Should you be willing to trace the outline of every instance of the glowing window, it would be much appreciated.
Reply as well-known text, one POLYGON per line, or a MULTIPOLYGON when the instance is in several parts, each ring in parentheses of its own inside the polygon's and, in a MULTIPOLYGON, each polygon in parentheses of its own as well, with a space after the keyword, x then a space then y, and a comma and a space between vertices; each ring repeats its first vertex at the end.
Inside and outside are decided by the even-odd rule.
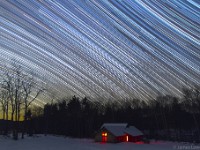
POLYGON ((129 139, 128 134, 126 137, 126 140, 128 143, 129 139))
POLYGON ((102 132, 102 142, 107 142, 107 133, 106 132, 102 132))
POLYGON ((107 135, 108 134, 103 132, 102 135, 103 136, 105 136, 106 138, 107 135))

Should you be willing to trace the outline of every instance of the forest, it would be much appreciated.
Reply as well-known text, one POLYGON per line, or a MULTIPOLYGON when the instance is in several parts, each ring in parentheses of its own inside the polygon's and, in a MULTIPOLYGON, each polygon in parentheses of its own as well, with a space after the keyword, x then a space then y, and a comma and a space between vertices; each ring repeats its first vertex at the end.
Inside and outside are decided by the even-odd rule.
POLYGON ((200 91, 197 89, 183 89, 184 97, 181 99, 168 95, 164 96, 159 96, 156 100, 152 100, 147 103, 143 101, 135 99, 118 102, 108 102, 104 104, 98 101, 92 101, 86 98, 80 99, 75 96, 68 100, 62 100, 57 103, 49 104, 45 105, 44 109, 43 114, 39 115, 33 115, 31 123, 32 125, 32 132, 37 133, 51 134, 62 135, 81 138, 90 137, 90 138, 94 137, 95 133, 100 127, 104 123, 127 123, 135 126, 144 132, 147 138, 149 138, 176 141, 182 141, 199 142, 199 127, 200 121, 199 117, 200 103, 200 91))
POLYGON ((90 97, 81 98, 74 96, 70 98, 65 98, 48 103, 43 107, 38 107, 31 104, 45 89, 36 87, 36 84, 34 78, 23 73, 19 66, 13 71, 9 71, 5 74, 1 83, 0 98, 1 113, 2 118, 0 121, 0 133, 6 136, 11 135, 16 141, 19 137, 19 133, 23 139, 25 134, 31 135, 36 134, 42 134, 49 135, 47 134, 61 135, 79 138, 93 138, 95 134, 103 123, 127 123, 136 127, 142 131, 143 131, 147 139, 158 139, 176 141, 182 141, 199 142, 200 128, 200 90, 199 86, 194 86, 194 88, 183 88, 182 90, 183 96, 180 98, 169 95, 162 95, 154 99, 147 101, 136 99, 112 100, 97 100, 89 98, 90 97))
MULTIPOLYGON (((199 101, 200 93, 197 89, 183 89, 184 97, 181 99, 168 95, 164 96, 160 96, 155 100, 149 101, 149 103, 136 99, 117 102, 112 102, 102 103, 98 101, 92 101, 87 98, 80 99, 74 95, 71 99, 64 99, 54 103, 45 104, 44 108, 36 107, 31 107, 27 112, 27 118, 23 121, 19 121, 18 132, 24 132, 30 135, 35 134, 42 134, 49 135, 47 134, 61 135, 80 138, 92 138, 103 123, 127 123, 135 126, 144 132, 147 138, 161 139, 163 140, 199 142, 199 126, 200 122, 199 115, 200 105, 199 101), (23 128, 25 123, 26 125, 25 129, 23 128)), ((10 122, 5 124, 6 120, 4 117, 4 126, 0 127, 2 134, 8 134, 8 131, 13 131, 13 123, 10 122)))

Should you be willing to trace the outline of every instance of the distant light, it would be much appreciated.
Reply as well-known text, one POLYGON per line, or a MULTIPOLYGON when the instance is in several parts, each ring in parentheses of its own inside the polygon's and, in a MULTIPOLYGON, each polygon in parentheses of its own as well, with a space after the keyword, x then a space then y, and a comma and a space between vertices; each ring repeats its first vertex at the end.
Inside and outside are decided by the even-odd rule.
POLYGON ((128 143, 129 139, 128 134, 126 137, 126 140, 128 143))

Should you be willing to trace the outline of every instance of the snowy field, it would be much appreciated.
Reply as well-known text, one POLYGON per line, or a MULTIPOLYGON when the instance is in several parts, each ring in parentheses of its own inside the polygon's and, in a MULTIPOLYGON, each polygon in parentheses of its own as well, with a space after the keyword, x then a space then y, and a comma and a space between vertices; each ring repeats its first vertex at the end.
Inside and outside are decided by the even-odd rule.
POLYGON ((193 149, 200 150, 200 146, 196 146, 189 144, 185 145, 182 143, 162 142, 153 142, 150 144, 138 144, 128 143, 108 144, 96 143, 92 140, 84 139, 76 139, 61 137, 51 136, 47 136, 39 135, 36 137, 26 137, 25 139, 21 140, 15 141, 9 138, 0 137, 0 150, 173 150, 177 149, 181 150, 188 149, 193 149))

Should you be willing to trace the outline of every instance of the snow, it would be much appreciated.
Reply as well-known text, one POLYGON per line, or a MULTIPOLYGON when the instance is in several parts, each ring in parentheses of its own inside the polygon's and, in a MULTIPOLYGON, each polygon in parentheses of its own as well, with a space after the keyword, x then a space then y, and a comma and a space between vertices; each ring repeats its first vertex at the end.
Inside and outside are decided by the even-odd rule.
POLYGON ((136 136, 143 135, 143 133, 135 127, 133 126, 129 126, 131 127, 126 128, 124 132, 129 134, 133 136, 136 136))
POLYGON ((118 126, 126 128, 128 125, 127 123, 104 123, 101 127, 101 128, 109 126, 118 126))
MULTIPOLYGON (((15 141, 10 138, 5 138, 1 136, 0 137, 0 150, 133 150, 131 149, 138 150, 173 150, 177 149, 184 148, 184 144, 183 143, 163 142, 153 142, 149 144, 143 144, 125 143, 127 142, 114 144, 104 143, 95 143, 94 140, 90 139, 78 139, 68 138, 56 136, 49 136, 51 135, 46 136, 42 135, 37 135, 39 136, 31 137, 27 137, 24 139, 20 139, 17 141, 15 141)), ((195 147, 200 149, 200 145, 199 147, 195 147)), ((192 148, 190 144, 189 146, 192 148)))
POLYGON ((143 135, 143 133, 135 127, 133 126, 126 127, 129 125, 126 123, 105 123, 101 126, 101 130, 103 128, 105 128, 109 131, 116 136, 122 136, 126 133, 132 135, 132 136, 136 136, 143 135))
POLYGON ((118 136, 123 136, 124 134, 124 130, 126 129, 122 126, 105 126, 104 128, 111 132, 113 135, 118 136))

